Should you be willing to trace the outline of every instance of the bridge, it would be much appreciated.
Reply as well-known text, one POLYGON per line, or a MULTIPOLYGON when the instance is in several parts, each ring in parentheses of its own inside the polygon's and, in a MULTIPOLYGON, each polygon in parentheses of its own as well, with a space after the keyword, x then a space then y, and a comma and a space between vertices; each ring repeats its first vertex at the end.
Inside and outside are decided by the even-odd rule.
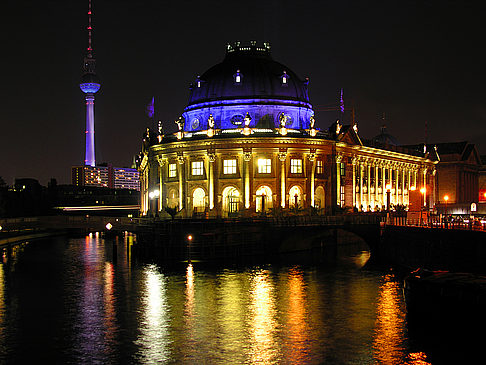
POLYGON ((424 267, 430 269, 474 272, 486 274, 486 230, 484 225, 447 225, 431 221, 426 226, 412 225, 403 218, 391 219, 383 215, 352 214, 336 216, 312 216, 266 217, 246 219, 209 220, 184 219, 166 220, 155 218, 139 218, 88 216, 58 216, 8 219, 0 220, 0 246, 8 246, 26 239, 42 238, 52 234, 84 233, 97 231, 112 235, 128 232, 137 234, 136 250, 143 256, 176 259, 198 258, 212 260, 226 260, 261 256, 270 257, 281 254, 291 254, 304 251, 313 252, 343 244, 364 241, 370 249, 373 261, 410 268, 424 267))

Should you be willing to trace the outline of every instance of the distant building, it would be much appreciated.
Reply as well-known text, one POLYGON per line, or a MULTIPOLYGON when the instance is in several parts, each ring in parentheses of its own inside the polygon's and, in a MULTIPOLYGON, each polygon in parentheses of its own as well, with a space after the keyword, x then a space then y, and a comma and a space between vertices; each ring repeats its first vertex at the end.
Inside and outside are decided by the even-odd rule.
POLYGON ((139 173, 136 169, 130 168, 114 167, 110 165, 104 166, 92 166, 87 165, 83 166, 76 166, 72 167, 72 184, 76 186, 80 186, 103 187, 115 189, 131 189, 139 191, 140 187, 139 173))
POLYGON ((432 144, 427 144, 427 151, 436 148, 439 156, 440 160, 436 167, 436 188, 437 192, 435 203, 438 211, 443 213, 447 210, 447 214, 467 214, 479 212, 477 204, 480 200, 480 172, 482 168, 481 159, 475 145, 463 140, 462 142, 456 142, 432 144))
POLYGON ((486 155, 482 155, 481 158, 482 165, 480 169, 479 176, 479 202, 482 203, 486 203, 486 155))

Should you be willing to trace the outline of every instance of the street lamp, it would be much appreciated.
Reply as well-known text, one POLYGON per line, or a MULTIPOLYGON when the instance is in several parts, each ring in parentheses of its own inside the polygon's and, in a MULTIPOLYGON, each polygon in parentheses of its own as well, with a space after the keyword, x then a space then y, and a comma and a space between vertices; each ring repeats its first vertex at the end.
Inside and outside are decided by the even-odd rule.
POLYGON ((149 192, 149 196, 150 200, 154 200, 155 198, 155 211, 158 211, 158 201, 157 201, 160 195, 160 193, 159 189, 154 189, 153 191, 149 192))
POLYGON ((445 224, 447 228, 447 205, 449 198, 448 194, 444 195, 445 209, 445 224))

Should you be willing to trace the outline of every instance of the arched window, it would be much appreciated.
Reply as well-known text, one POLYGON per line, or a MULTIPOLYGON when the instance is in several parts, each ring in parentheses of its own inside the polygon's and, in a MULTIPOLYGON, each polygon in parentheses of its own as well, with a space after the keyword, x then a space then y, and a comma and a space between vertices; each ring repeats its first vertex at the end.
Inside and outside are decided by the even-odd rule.
POLYGON ((315 191, 315 202, 314 204, 315 208, 320 209, 326 208, 325 207, 325 195, 324 188, 321 186, 319 186, 315 191))
POLYGON ((205 191, 201 188, 196 188, 193 192, 192 197, 193 195, 193 211, 196 212, 202 212, 205 210, 206 204, 206 196, 205 191))

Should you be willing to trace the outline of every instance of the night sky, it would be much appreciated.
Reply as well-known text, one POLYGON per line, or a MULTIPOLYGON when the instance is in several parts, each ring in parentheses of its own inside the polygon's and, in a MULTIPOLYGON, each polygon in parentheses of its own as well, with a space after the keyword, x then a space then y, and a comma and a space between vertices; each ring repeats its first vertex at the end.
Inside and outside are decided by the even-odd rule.
MULTIPOLYGON (((224 57, 226 43, 241 40, 270 41, 274 59, 286 65, 302 78, 310 77, 309 92, 319 129, 327 129, 337 116, 337 112, 318 111, 338 104, 340 89, 344 88, 345 107, 355 107, 360 137, 369 139, 379 133, 384 112, 388 131, 402 144, 423 143, 426 134, 429 143, 467 140, 476 144, 480 154, 486 154, 486 131, 484 25, 484 11, 465 1, 276 1, 252 0, 248 1, 210 0, 205 1, 93 0, 93 45, 102 87, 95 97, 95 129, 97 163, 108 162, 116 166, 129 166, 140 149, 141 136, 148 124, 144 108, 154 95, 157 119, 163 120, 165 131, 175 131, 174 120, 180 116, 187 102, 190 82, 224 57)), ((87 0, 34 1, 8 0, 2 9, 3 17, 1 66, 3 71, 0 116, 0 175, 10 186, 17 177, 33 177, 45 186, 51 177, 60 183, 70 183, 70 167, 84 162, 85 103, 83 94, 79 88, 84 52, 87 46, 87 0)))

